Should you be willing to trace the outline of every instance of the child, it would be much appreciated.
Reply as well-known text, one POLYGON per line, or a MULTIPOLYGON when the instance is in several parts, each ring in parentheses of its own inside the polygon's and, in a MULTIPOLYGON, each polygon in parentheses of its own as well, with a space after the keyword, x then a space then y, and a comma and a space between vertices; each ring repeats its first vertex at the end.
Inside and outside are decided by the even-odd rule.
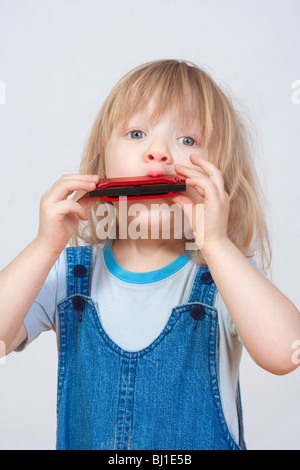
POLYGON ((175 60, 160 60, 136 68, 119 81, 108 97, 94 123, 78 175, 64 175, 41 198, 39 231, 34 241, 0 273, 1 296, 0 337, 7 353, 22 349, 44 330, 53 329, 57 332, 59 353, 57 409, 57 449, 245 449, 238 375, 240 357, 243 344, 257 364, 274 374, 287 374, 298 366, 292 362, 292 343, 300 337, 300 318, 298 310, 262 273, 251 258, 257 253, 270 265, 270 254, 268 236, 261 206, 261 194, 251 161, 248 134, 231 102, 208 75, 194 64, 175 60), (186 180, 187 190, 169 198, 127 200, 128 214, 121 213, 121 201, 105 203, 108 212, 113 209, 116 215, 116 237, 108 230, 106 239, 100 240, 97 233, 97 212, 104 203, 86 194, 94 189, 99 178, 175 174, 186 180), (176 224, 175 217, 169 219, 172 229, 181 230, 181 237, 175 236, 173 231, 167 239, 160 228, 158 237, 117 236, 120 223, 137 223, 144 230, 166 220, 175 204, 193 232, 193 251, 187 248, 188 235, 183 230, 183 222, 176 224), (197 207, 203 207, 202 216, 197 218, 197 207), (133 210, 139 202, 139 215, 133 210))

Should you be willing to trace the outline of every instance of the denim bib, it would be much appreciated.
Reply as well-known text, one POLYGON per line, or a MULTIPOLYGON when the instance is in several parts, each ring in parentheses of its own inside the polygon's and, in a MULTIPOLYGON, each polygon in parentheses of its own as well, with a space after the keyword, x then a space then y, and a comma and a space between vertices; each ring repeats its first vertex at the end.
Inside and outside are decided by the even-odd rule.
MULTIPOLYGON (((159 336, 145 349, 133 352, 124 350, 114 343, 103 329, 95 302, 90 296, 90 284, 93 256, 93 248, 89 246, 67 248, 67 297, 58 304, 59 350, 57 406, 57 450, 201 450, 236 450, 245 448, 239 387, 237 389, 237 404, 240 432, 240 444, 234 441, 228 429, 223 412, 218 381, 218 312, 214 305, 217 290, 210 273, 206 267, 198 267, 188 303, 174 307, 165 327, 159 336)), ((113 298, 111 303, 112 309, 115 303, 113 298)))

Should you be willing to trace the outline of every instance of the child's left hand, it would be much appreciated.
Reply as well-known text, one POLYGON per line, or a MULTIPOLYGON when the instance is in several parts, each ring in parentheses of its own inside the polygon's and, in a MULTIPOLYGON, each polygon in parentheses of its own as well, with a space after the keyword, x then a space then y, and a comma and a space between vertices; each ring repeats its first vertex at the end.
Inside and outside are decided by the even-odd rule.
POLYGON ((199 170, 191 167, 175 164, 174 168, 177 174, 181 177, 186 177, 187 193, 182 192, 170 198, 174 203, 178 204, 186 215, 192 228, 197 246, 204 252, 209 246, 217 244, 227 238, 227 228, 230 203, 230 199, 224 188, 224 180, 221 172, 215 165, 201 157, 191 154, 190 159, 193 164, 199 167, 199 170), (201 197, 194 197, 188 187, 194 188, 201 197))

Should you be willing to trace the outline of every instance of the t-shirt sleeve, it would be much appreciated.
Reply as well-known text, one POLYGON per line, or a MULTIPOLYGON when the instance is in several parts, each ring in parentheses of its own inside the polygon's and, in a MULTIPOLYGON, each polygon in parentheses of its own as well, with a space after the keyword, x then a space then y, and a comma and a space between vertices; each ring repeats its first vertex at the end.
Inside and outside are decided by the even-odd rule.
POLYGON ((27 338, 15 351, 21 351, 26 347, 44 331, 52 330, 56 332, 56 306, 65 291, 65 264, 64 260, 65 256, 65 252, 63 252, 51 269, 40 291, 28 312, 23 322, 28 334, 27 338))

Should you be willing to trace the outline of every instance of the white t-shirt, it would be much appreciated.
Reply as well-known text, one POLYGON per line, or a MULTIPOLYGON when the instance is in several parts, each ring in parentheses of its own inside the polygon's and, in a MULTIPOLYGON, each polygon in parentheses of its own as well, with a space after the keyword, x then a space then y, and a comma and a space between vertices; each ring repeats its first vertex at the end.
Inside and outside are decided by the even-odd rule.
MULTIPOLYGON (((198 267, 195 261, 186 255, 181 256, 168 265, 156 271, 137 273, 125 270, 117 263, 112 250, 112 244, 106 244, 103 251, 103 244, 93 246, 93 266, 91 276, 91 296, 96 303, 101 324, 109 337, 121 348, 130 351, 137 351, 145 348, 153 342, 160 334, 168 321, 174 307, 188 302, 191 290, 198 267)), ((239 432, 236 405, 236 391, 240 361, 242 350, 242 343, 231 318, 219 293, 217 293, 214 307, 218 308, 219 326, 219 342, 218 359, 220 392, 224 414, 228 428, 234 440, 239 443, 239 432)), ((28 341, 16 349, 20 351, 43 331, 52 329, 56 331, 58 320, 57 304, 67 297, 66 284, 66 253, 64 250, 51 270, 35 301, 27 314, 24 323, 28 333, 28 341)))

